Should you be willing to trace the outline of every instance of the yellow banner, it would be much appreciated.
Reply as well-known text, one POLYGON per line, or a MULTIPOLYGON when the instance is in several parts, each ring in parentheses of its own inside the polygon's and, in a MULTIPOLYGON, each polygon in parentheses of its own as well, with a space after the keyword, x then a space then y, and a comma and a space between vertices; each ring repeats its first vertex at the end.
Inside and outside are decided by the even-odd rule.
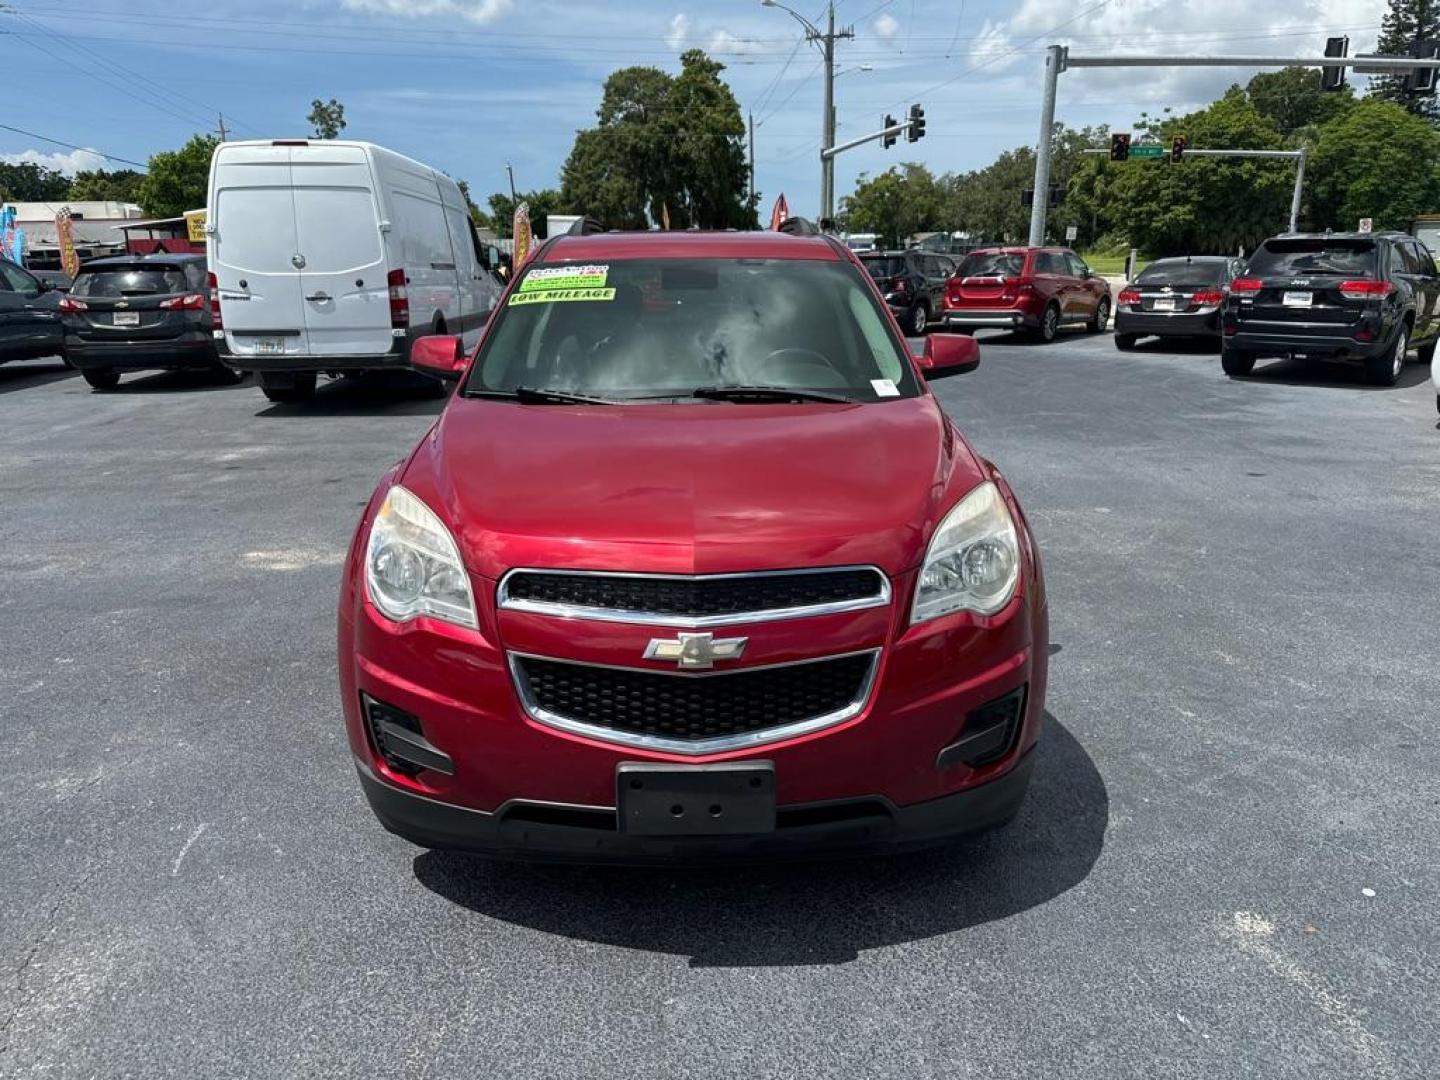
POLYGON ((207 209, 185 211, 184 216, 186 224, 188 238, 191 243, 204 243, 207 239, 205 231, 208 219, 207 209))
POLYGON ((73 225, 68 207, 57 214, 56 219, 57 239, 60 250, 62 268, 67 275, 73 278, 79 274, 80 262, 75 246, 73 225))

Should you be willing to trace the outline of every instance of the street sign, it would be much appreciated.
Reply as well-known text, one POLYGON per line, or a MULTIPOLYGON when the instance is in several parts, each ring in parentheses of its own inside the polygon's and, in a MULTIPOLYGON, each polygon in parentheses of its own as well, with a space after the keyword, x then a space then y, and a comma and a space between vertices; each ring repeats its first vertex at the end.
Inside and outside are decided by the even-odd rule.
POLYGON ((1359 233, 1371 233, 1373 224, 1372 219, 1368 217, 1359 219, 1359 233))
POLYGON ((1065 236, 1067 243, 1075 241, 1078 236, 1078 226, 1073 224, 1067 226, 1065 236))
POLYGON ((1132 144, 1129 148, 1129 157, 1151 159, 1159 158, 1166 155, 1166 148, 1158 144, 1132 144))

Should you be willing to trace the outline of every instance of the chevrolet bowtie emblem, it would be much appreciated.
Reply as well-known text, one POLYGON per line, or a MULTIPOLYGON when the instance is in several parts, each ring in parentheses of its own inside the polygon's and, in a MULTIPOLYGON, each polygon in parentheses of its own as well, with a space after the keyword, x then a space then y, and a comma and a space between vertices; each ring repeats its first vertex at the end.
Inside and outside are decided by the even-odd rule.
POLYGON ((673 660, 681 670, 703 670, 712 668, 716 660, 739 660, 749 639, 743 637, 723 639, 716 639, 712 633, 679 633, 674 640, 652 639, 644 652, 645 659, 673 660))

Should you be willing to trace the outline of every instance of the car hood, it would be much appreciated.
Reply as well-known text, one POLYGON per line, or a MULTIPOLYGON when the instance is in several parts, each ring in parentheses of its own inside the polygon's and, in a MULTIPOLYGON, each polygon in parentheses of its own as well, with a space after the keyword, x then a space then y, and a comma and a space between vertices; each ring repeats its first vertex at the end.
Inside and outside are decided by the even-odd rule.
POLYGON ((874 564, 893 575, 919 562, 934 526, 952 502, 946 492, 968 490, 983 479, 979 465, 930 395, 876 404, 737 405, 733 404, 598 406, 533 405, 455 398, 413 456, 402 481, 449 523, 471 571, 493 579, 516 566, 702 574, 826 565, 874 564))

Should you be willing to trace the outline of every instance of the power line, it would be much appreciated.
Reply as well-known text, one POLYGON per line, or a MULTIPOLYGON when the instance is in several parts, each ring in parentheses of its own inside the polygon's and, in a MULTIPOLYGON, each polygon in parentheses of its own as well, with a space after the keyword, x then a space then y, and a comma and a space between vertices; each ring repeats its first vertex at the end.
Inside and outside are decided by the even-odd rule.
POLYGON ((85 147, 76 145, 5 124, 0 123, 0 128, 12 132, 47 143, 73 150, 91 153, 111 161, 116 161, 143 169, 148 169, 148 165, 112 154, 108 154, 91 147, 85 147))

